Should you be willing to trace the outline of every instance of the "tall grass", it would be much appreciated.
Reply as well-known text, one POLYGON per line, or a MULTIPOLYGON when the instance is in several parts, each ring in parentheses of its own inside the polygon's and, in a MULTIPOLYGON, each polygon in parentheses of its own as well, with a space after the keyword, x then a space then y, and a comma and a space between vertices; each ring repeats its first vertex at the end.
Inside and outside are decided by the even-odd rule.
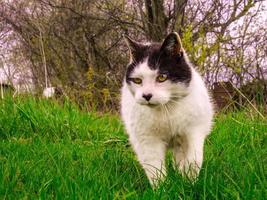
POLYGON ((267 199, 267 125, 266 120, 254 111, 243 111, 224 114, 220 114, 216 117, 214 128, 205 145, 205 160, 199 178, 194 184, 184 178, 172 168, 171 154, 169 152, 167 161, 168 167, 168 175, 164 183, 154 190, 150 186, 143 171, 129 145, 121 123, 117 115, 100 115, 80 111, 77 107, 69 103, 60 104, 50 100, 27 98, 13 99, 0 100, 0 199, 138 199, 267 199))

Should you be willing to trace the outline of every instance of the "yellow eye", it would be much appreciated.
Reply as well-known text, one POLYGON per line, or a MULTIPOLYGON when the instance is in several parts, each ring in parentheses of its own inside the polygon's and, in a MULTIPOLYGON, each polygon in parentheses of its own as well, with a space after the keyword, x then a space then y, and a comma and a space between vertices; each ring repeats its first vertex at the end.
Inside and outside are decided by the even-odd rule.
POLYGON ((138 78, 132 78, 132 81, 136 84, 141 84, 142 83, 142 79, 138 78))
POLYGON ((156 80, 159 82, 163 82, 167 80, 167 75, 165 74, 161 74, 157 76, 156 80))

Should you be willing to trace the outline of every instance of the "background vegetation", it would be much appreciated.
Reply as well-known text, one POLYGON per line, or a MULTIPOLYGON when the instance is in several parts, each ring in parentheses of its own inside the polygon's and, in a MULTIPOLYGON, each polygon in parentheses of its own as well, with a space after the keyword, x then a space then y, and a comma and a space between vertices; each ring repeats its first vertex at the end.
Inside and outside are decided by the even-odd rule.
POLYGON ((12 91, 8 84, 14 85, 17 91, 32 88, 37 97, 17 96, 0 98, 0 199, 6 199, 228 199, 267 199, 267 136, 266 106, 267 96, 267 66, 267 38, 266 1, 254 0, 143 0, 82 0, 0 0, 0 85, 3 71, 6 78, 4 86, 12 91), (214 89, 218 82, 226 82, 236 87, 232 102, 238 102, 239 108, 226 113, 223 109, 216 115, 213 131, 206 141, 205 148, 205 159, 199 178, 194 184, 183 178, 172 166, 171 154, 167 153, 168 175, 165 181, 155 191, 151 188, 143 171, 129 145, 121 123, 116 113, 118 109, 119 90, 128 60, 128 53, 122 35, 126 34, 139 41, 152 41, 161 42, 170 31, 177 31, 181 35, 184 47, 192 62, 203 76, 210 90, 214 89), (43 89, 51 86, 63 88, 63 96, 59 100, 38 98, 43 89), (109 110, 114 114, 102 114, 109 110))
POLYGON ((265 1, 243 0, 223 1, 211 0, 206 1, 198 0, 132 0, 128 1, 122 0, 111 1, 103 0, 85 0, 81 1, 71 0, 1 0, 0 5, 0 39, 2 48, 0 52, 0 58, 6 67, 9 82, 16 84, 32 84, 37 91, 50 86, 58 86, 63 88, 65 94, 79 103, 91 107, 113 109, 117 109, 118 95, 126 65, 128 61, 127 48, 121 35, 126 34, 137 40, 162 41, 169 31, 177 31, 181 35, 185 48, 192 61, 204 76, 208 86, 212 89, 214 83, 220 81, 229 81, 234 85, 240 88, 251 81, 255 82, 244 90, 256 91, 262 95, 267 90, 266 83, 266 75, 267 71, 266 62, 267 27, 266 14, 266 5, 265 1))

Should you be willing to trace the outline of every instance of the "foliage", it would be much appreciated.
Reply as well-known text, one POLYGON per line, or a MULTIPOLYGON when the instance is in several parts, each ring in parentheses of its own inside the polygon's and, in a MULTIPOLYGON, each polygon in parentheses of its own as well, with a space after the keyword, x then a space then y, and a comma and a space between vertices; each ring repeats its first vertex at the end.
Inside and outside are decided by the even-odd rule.
MULTIPOLYGON (((264 14, 264 3, 248 0, 221 1, 213 0, 206 1, 180 0, 169 1, 157 0, 135 0, 129 1, 87 0, 81 1, 69 0, 5 0, 0 3, 0 39, 1 45, 7 47, 0 50, 1 59, 12 68, 16 68, 16 72, 20 71, 20 82, 28 82, 24 79, 32 79, 36 88, 41 90, 48 86, 57 86, 62 88, 67 96, 84 105, 100 108, 116 109, 119 90, 128 59, 127 54, 127 48, 124 43, 122 35, 126 33, 137 40, 150 40, 159 42, 163 40, 170 31, 177 31, 181 35, 185 49, 192 61, 203 75, 210 87, 217 81, 230 81, 235 85, 239 87, 254 79, 262 80, 265 88, 267 87, 264 77, 266 70, 266 23, 261 19, 264 14), (95 71, 93 80, 89 80, 86 73, 91 70, 95 71), (31 77, 22 74, 30 69, 31 77)), ((14 82, 18 82, 16 73, 7 73, 14 82)))

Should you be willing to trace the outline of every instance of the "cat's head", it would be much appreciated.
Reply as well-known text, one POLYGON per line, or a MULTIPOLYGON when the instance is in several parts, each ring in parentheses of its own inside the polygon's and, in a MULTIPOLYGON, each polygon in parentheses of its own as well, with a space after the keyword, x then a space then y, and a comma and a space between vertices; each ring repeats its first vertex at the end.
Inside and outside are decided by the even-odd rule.
POLYGON ((135 41, 127 37, 125 37, 130 50, 130 62, 127 68, 125 79, 128 87, 138 104, 153 106, 158 105, 163 105, 169 102, 174 102, 187 95, 188 91, 188 87, 192 77, 191 69, 185 55, 179 35, 176 33, 170 33, 166 38, 162 44, 158 43, 144 44, 135 41))

